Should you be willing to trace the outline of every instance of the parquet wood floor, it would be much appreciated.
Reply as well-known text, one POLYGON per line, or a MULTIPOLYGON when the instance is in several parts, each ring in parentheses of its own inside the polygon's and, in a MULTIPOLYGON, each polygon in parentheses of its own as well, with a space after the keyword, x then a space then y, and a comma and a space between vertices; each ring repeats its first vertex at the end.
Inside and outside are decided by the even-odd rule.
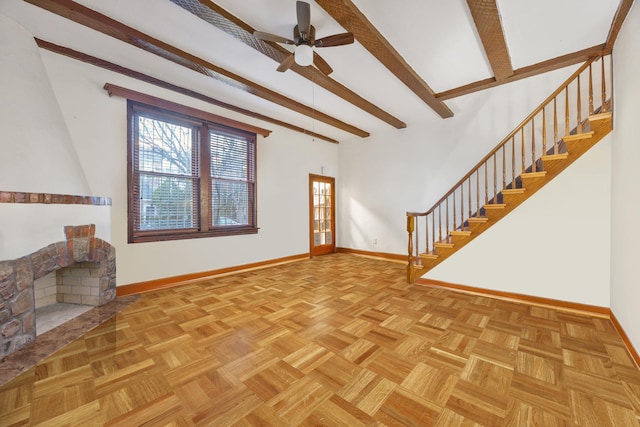
POLYGON ((336 254, 229 276, 145 294, 131 306, 0 388, 0 425, 72 425, 277 426, 362 425, 383 426, 534 426, 640 426, 640 375, 610 320, 405 283, 405 265, 346 254, 336 254))

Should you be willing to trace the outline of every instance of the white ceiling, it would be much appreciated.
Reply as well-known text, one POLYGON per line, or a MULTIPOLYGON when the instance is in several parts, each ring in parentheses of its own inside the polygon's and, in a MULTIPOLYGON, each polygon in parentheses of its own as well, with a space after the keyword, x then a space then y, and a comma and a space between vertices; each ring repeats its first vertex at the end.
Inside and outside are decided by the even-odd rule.
MULTIPOLYGON (((372 133, 393 130, 391 126, 328 92, 290 70, 284 73, 276 72, 276 62, 167 0, 76 0, 81 4, 156 38, 302 103, 372 133)), ((492 72, 473 22, 466 0, 352 0, 377 29, 436 93, 492 77, 492 72)), ((74 49, 196 91, 228 103, 306 128, 339 140, 354 138, 350 134, 195 72, 19 0, 1 0, 0 12, 18 22, 38 38, 74 49)), ((505 37, 514 70, 604 43, 621 0, 497 0, 505 37)), ((334 70, 332 78, 411 126, 426 122, 443 120, 383 66, 356 41, 353 45, 316 49, 334 70)), ((217 4, 258 30, 291 38, 296 19, 295 0, 214 0, 217 4)), ((317 38, 346 31, 312 0, 311 23, 316 27, 317 38)), ((465 109, 465 96, 445 101, 456 115, 465 109)), ((272 129, 275 125, 258 123, 254 118, 247 120, 272 129)))

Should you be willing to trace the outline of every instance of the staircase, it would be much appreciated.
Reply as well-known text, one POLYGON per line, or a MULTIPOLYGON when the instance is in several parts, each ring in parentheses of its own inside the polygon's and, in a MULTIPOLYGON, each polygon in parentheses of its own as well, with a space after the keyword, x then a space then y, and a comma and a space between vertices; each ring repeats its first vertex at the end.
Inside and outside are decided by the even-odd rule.
POLYGON ((612 129, 612 69, 610 56, 599 57, 587 61, 506 137, 431 208, 425 212, 407 212, 408 252, 407 281, 411 283, 463 247, 517 207, 564 170, 609 133, 612 129))

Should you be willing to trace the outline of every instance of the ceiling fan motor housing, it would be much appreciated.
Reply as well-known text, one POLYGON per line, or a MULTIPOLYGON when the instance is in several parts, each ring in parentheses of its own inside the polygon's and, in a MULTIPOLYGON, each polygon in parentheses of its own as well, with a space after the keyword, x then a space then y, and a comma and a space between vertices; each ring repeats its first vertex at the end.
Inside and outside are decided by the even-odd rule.
POLYGON ((301 44, 305 44, 311 46, 313 46, 315 42, 315 27, 312 25, 310 25, 310 29, 308 34, 300 33, 298 25, 295 25, 293 32, 293 39, 296 46, 301 44))

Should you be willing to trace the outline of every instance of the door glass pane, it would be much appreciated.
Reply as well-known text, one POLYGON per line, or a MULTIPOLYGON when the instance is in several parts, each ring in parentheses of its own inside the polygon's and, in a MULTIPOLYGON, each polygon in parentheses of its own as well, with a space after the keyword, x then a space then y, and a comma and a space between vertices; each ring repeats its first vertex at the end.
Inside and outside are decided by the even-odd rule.
POLYGON ((314 207, 313 211, 314 215, 314 245, 316 246, 332 244, 331 225, 331 184, 323 182, 313 182, 313 199, 314 207))

